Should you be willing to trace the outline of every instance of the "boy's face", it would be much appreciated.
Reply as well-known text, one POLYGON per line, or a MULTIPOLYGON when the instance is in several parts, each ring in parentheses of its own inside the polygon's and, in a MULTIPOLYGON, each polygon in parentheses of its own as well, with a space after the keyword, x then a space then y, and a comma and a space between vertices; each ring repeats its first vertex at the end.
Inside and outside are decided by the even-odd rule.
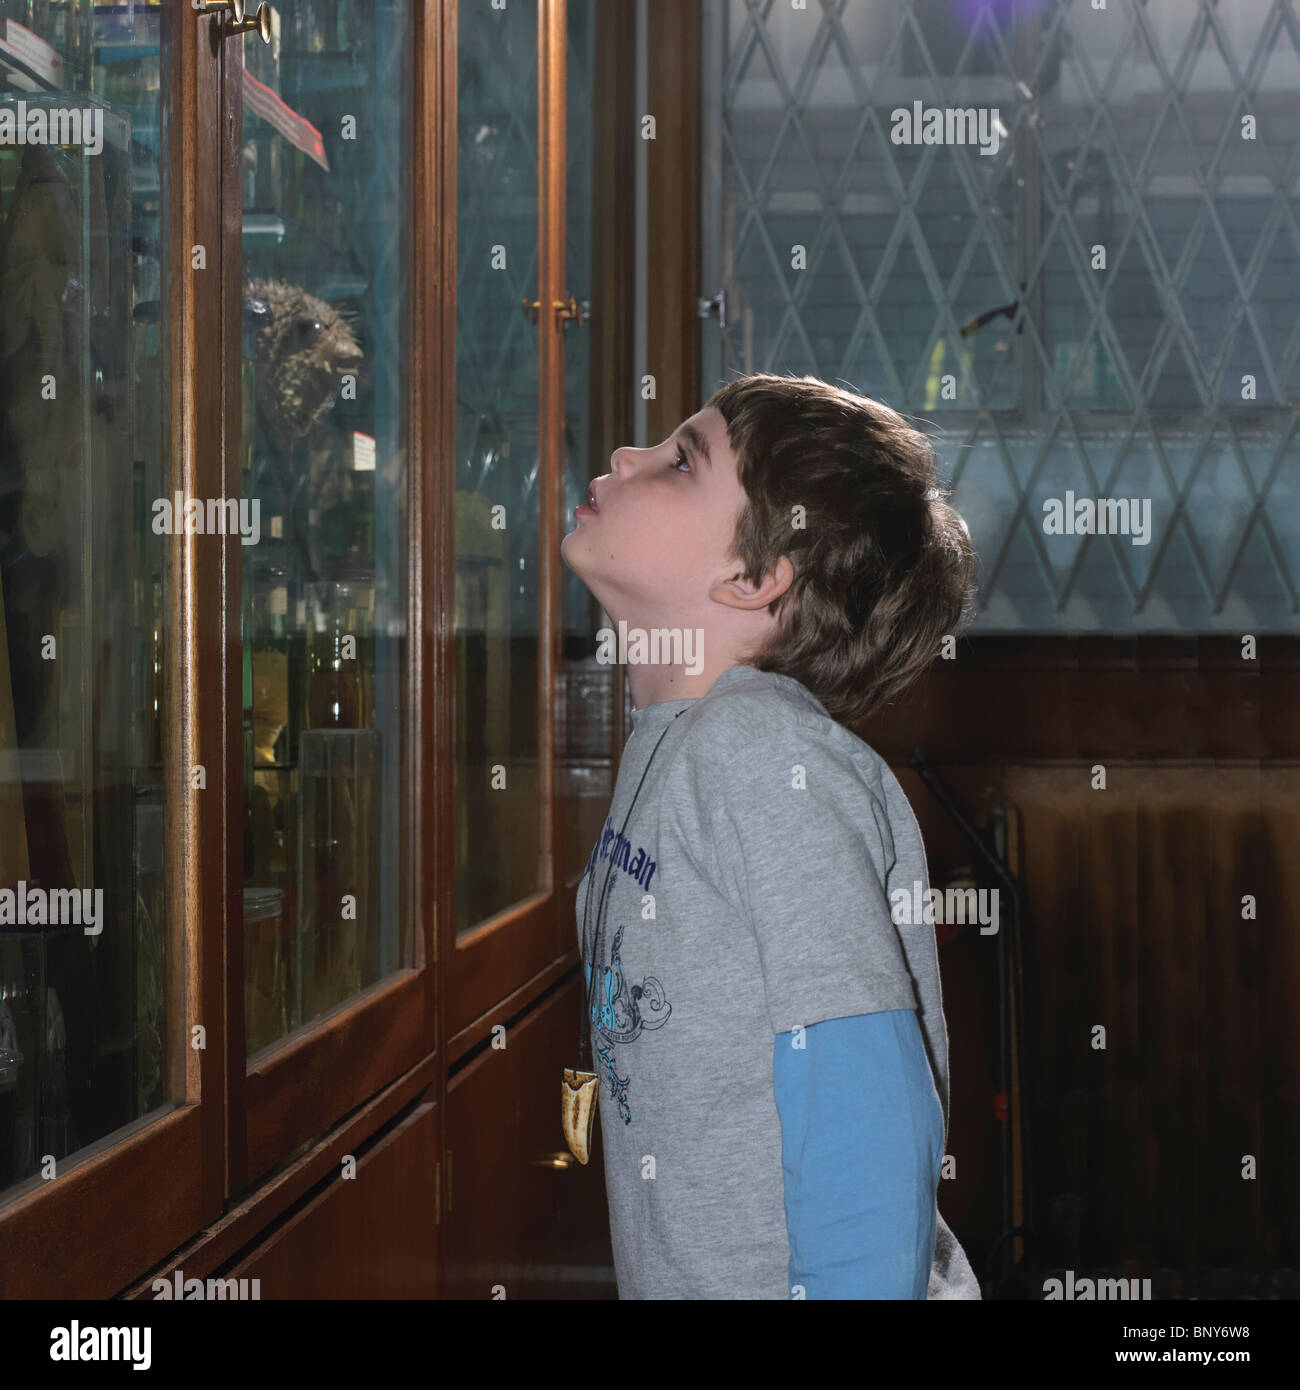
POLYGON ((578 574, 613 621, 626 620, 630 625, 709 627, 719 614, 711 599, 717 586, 740 575, 740 565, 728 555, 745 498, 721 413, 709 406, 682 423, 664 443, 645 449, 621 447, 612 454, 610 472, 591 483, 598 509, 593 513, 585 504, 576 513, 576 527, 563 538, 560 550, 566 565, 578 574))

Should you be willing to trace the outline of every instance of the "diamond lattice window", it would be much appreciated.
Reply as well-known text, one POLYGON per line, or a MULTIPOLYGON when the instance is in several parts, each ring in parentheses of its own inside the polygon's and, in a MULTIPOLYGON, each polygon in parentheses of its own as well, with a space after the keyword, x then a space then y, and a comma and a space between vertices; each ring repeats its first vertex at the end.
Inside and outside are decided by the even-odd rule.
POLYGON ((811 0, 802 12, 782 0, 730 0, 705 6, 705 296, 725 288, 726 328, 706 333, 704 394, 740 369, 814 374, 880 398, 916 419, 934 436, 982 561, 978 630, 1294 631, 1300 610, 1300 29, 1292 0, 1109 0, 1104 11, 1077 0, 811 0), (986 111, 988 139, 964 143, 894 143, 899 111, 986 111), (1090 534, 1081 499, 1131 503, 1099 508, 1090 534))

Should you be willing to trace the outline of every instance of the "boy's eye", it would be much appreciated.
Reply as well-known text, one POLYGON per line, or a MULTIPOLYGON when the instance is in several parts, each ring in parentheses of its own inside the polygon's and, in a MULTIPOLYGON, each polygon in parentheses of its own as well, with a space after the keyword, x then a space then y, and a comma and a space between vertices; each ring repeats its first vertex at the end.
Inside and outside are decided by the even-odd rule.
POLYGON ((675 467, 679 464, 685 464, 689 467, 689 462, 684 453, 683 447, 679 444, 676 453, 673 466, 675 467))

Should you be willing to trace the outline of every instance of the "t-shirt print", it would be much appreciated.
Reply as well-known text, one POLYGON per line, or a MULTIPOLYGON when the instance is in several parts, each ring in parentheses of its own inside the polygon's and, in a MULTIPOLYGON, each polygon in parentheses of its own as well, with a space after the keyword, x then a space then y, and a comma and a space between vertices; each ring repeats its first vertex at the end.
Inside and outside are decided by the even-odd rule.
MULTIPOLYGON (((628 923, 620 922, 609 942, 610 923, 606 922, 599 932, 598 944, 592 948, 598 955, 596 988, 592 988, 592 961, 584 963, 585 982, 590 1008, 592 1050, 602 1087, 616 1104, 625 1124, 633 1121, 629 1092, 630 1076, 619 1071, 618 1045, 634 1042, 644 1030, 663 1028, 673 1011, 660 979, 646 975, 630 986, 623 968, 621 948, 628 923)), ((593 899, 587 910, 590 931, 596 933, 598 913, 597 888, 603 896, 606 875, 627 874, 643 892, 648 892, 657 866, 640 845, 632 855, 629 841, 613 829, 612 821, 607 819, 604 832, 588 861, 585 879, 593 899), (610 861, 601 872, 598 867, 605 860, 610 861)))

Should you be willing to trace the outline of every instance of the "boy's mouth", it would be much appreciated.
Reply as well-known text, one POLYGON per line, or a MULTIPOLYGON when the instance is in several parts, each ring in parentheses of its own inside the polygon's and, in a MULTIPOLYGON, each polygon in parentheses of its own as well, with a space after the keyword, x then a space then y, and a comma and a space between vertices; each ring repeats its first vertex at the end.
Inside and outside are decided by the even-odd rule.
POLYGON ((594 490, 594 484, 590 484, 588 489, 587 496, 587 500, 585 504, 580 504, 575 510, 575 515, 586 513, 594 515, 598 514, 599 510, 594 490))

